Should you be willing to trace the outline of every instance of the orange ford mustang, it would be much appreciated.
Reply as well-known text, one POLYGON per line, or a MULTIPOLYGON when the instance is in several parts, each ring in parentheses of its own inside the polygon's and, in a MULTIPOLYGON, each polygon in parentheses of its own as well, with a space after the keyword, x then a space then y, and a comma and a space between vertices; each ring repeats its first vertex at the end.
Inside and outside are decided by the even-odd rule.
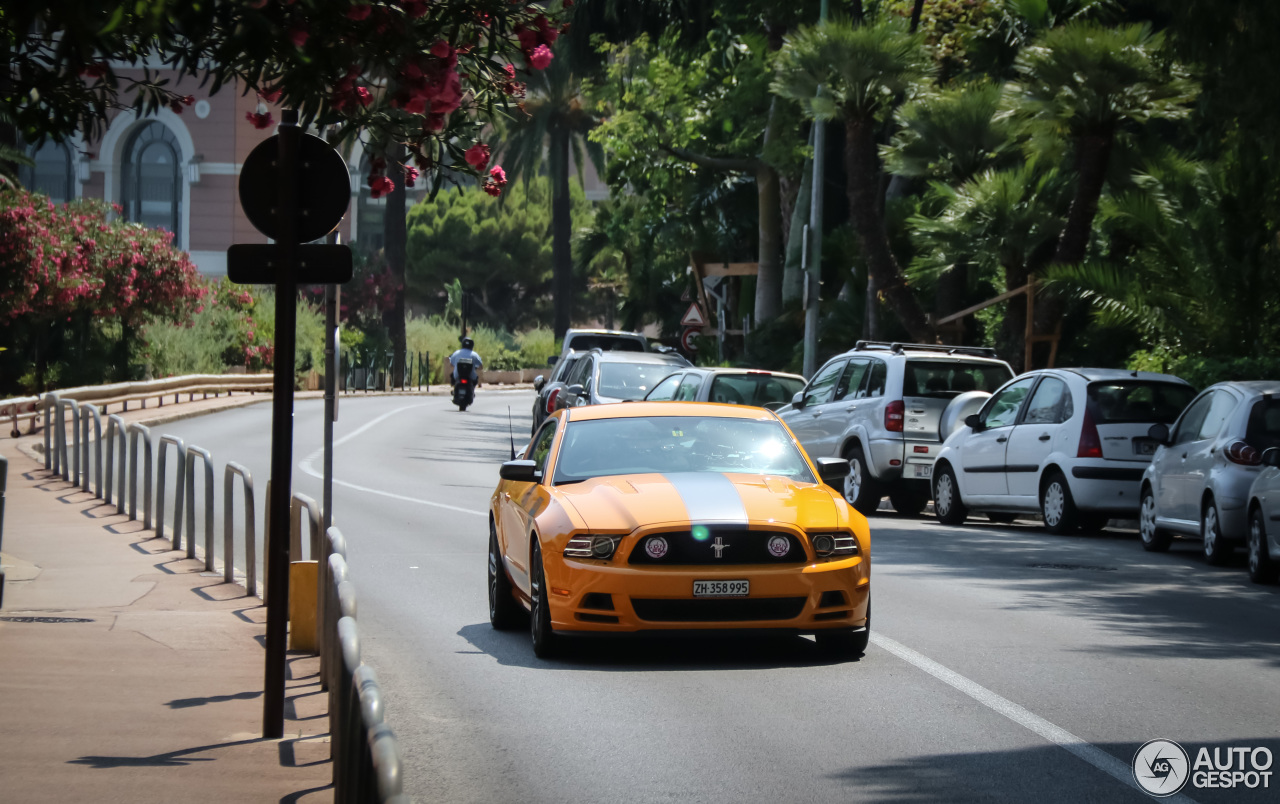
POLYGON ((863 653, 869 637, 870 535, 866 519, 847 504, 838 488, 849 469, 847 461, 831 458, 811 462, 789 430, 770 410, 706 403, 644 402, 570 408, 548 417, 521 457, 501 465, 501 480, 490 500, 489 595, 491 622, 496 629, 517 628, 527 616, 536 655, 554 654, 562 634, 654 631, 749 630, 814 635, 821 645, 841 657, 863 653))

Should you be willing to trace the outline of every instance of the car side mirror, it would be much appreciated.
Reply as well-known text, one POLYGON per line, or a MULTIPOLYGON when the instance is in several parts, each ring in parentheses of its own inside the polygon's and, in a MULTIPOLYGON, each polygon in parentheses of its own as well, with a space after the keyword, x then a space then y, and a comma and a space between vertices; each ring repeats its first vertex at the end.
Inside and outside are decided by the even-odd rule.
POLYGON ((537 375, 533 382, 533 386, 535 391, 540 391, 545 383, 545 379, 543 375, 537 375))
POLYGON ((831 457, 823 457, 816 460, 821 480, 826 485, 842 490, 844 480, 849 474, 851 470, 850 463, 847 459, 831 457))
POLYGON ((1280 448, 1272 447, 1264 450, 1261 456, 1261 464, 1273 467, 1280 467, 1280 448))
POLYGON ((567 387, 565 390, 566 394, 578 396, 584 393, 584 386, 580 384, 575 384, 567 387))
POLYGON ((983 424, 980 415, 976 413, 975 414, 971 414, 964 419, 964 424, 976 432, 983 430, 983 424))
POLYGON ((797 409, 802 409, 805 405, 804 396, 804 392, 802 391, 794 394, 791 401, 791 405, 797 409))
POLYGON ((1168 426, 1162 423, 1152 424, 1148 431, 1148 437, 1161 445, 1168 445, 1170 433, 1168 426))
POLYGON ((500 477, 505 480, 521 482, 536 482, 539 478, 535 461, 521 459, 504 462, 500 468, 500 477))
POLYGON ((547 362, 547 366, 554 366, 558 360, 558 356, 554 355, 548 357, 547 362))

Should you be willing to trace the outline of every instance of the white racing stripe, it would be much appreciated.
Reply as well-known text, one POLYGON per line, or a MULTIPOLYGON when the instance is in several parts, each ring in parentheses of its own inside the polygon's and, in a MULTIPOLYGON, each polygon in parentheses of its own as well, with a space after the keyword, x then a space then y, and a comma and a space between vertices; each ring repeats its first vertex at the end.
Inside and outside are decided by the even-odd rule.
MULTIPOLYGON (((873 631, 869 637, 873 643, 1043 738, 1061 747, 1091 765, 1140 793, 1147 795, 1134 780, 1131 766, 1103 750, 988 689, 892 639, 873 631)), ((1195 804, 1194 800, 1178 793, 1160 800, 1184 804, 1195 804)))
MULTIPOLYGON (((478 511, 394 493, 383 490, 358 485, 334 478, 333 484, 375 495, 412 503, 450 510, 483 517, 487 517, 487 512, 478 511)), ((332 443, 334 449, 379 424, 390 417, 405 411, 426 406, 424 403, 399 408, 377 417, 351 433, 332 443)), ((299 463, 299 468, 308 475, 323 480, 323 473, 318 471, 313 467, 312 462, 323 455, 324 447, 320 446, 299 463)))

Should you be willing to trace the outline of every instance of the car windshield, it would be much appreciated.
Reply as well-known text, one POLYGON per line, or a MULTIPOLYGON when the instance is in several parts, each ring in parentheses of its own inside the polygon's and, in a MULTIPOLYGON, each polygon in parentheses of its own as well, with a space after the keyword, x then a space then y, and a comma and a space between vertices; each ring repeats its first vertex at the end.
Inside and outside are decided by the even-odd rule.
POLYGON ((802 482, 815 482, 811 471, 796 445, 779 422, 705 416, 693 417, 671 416, 613 418, 572 422, 565 429, 554 473, 554 484, 577 482, 595 477, 629 474, 680 472, 741 473, 778 475, 802 482))
POLYGON ((1186 384, 1135 380, 1129 381, 1095 382, 1088 385, 1087 394, 1095 424, 1146 423, 1172 424, 1195 396, 1195 391, 1186 384))
POLYGON ((640 363, 602 362, 599 372, 599 383, 596 393, 600 396, 625 400, 641 400, 659 382, 670 374, 675 366, 667 363, 640 363))
POLYGON ((903 384, 903 396, 911 397, 951 398, 968 391, 981 391, 992 393, 1014 376, 1011 369, 1003 364, 972 361, 913 359, 906 362, 903 384))
POLYGON ((709 401, 769 408, 775 409, 789 403, 794 395, 803 389, 804 383, 803 379, 764 373, 718 375, 713 379, 708 398, 709 401))

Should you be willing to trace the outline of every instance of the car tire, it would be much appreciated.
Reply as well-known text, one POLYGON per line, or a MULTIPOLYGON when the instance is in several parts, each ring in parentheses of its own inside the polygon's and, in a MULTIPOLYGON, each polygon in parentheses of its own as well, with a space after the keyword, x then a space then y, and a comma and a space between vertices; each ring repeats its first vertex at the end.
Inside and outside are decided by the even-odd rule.
POLYGON ((870 628, 870 599, 868 598, 867 616, 865 628, 855 631, 840 631, 818 632, 815 636, 815 640, 820 649, 830 657, 845 660, 855 659, 864 655, 869 644, 870 628))
POLYGON ((918 482, 900 481, 890 488, 889 495, 890 502, 898 513, 909 517, 919 516, 929 501, 929 492, 926 484, 918 482))
POLYGON ((953 471, 949 465, 944 465, 940 471, 936 469, 933 484, 933 493, 935 513, 939 521, 948 525, 960 525, 965 521, 968 511, 961 500, 955 475, 953 471))
POLYGON ((1280 576, 1280 567, 1271 559, 1268 548, 1265 519, 1260 507, 1256 507, 1251 514, 1248 541, 1248 567, 1250 579, 1257 584, 1274 584, 1280 576))
POLYGON ((1144 486, 1142 491, 1139 512, 1139 527, 1140 539, 1143 549, 1149 552, 1163 552, 1168 550, 1173 537, 1167 532, 1157 527, 1155 521, 1156 509, 1155 505, 1154 494, 1150 486, 1144 486))
POLYGON ((544 568, 539 543, 536 537, 532 538, 530 592, 531 603, 530 618, 530 633, 535 656, 542 659, 552 658, 558 653, 559 641, 552 627, 548 603, 544 568))
POLYGON ((1079 512, 1075 505, 1065 476, 1061 472, 1055 471, 1047 475, 1043 482, 1040 496, 1041 500, 1041 512, 1045 529, 1051 533, 1059 535, 1070 534, 1077 529, 1079 522, 1079 512))
POLYGON ((881 485, 871 476, 862 447, 856 444, 846 449, 844 456, 850 463, 850 471, 844 482, 844 496, 847 502, 865 516, 873 513, 878 509, 883 493, 881 485))
POLYGON ((1011 524, 1015 519, 1017 515, 1013 513, 1005 512, 986 512, 986 516, 989 521, 995 524, 1011 524))
POLYGON ((494 526, 491 520, 490 525, 490 539, 488 565, 488 586, 490 619, 492 627, 496 630, 512 630, 520 625, 524 611, 514 598, 512 585, 503 565, 494 526))
POLYGON ((1233 546, 1228 540, 1224 538, 1221 529, 1221 519, 1214 500, 1210 498, 1202 508, 1201 521, 1202 552, 1205 562, 1210 565, 1217 566, 1223 565, 1233 551, 1233 546))

